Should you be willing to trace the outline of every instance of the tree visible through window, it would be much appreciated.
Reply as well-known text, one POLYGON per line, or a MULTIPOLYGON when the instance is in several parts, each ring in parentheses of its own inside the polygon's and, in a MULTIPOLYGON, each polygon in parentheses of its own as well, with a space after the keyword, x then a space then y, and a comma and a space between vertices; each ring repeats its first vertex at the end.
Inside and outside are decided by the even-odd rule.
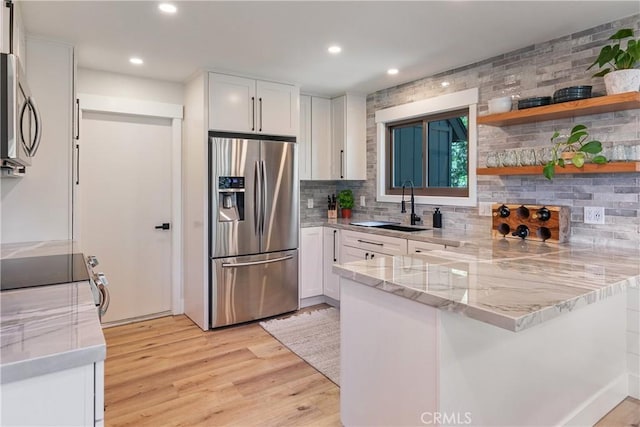
POLYGON ((417 194, 428 195, 450 195, 455 196, 468 195, 468 153, 469 149, 468 136, 468 110, 463 110, 419 118, 413 120, 387 125, 389 148, 390 175, 387 180, 387 194, 397 194, 403 185, 413 185, 417 194))

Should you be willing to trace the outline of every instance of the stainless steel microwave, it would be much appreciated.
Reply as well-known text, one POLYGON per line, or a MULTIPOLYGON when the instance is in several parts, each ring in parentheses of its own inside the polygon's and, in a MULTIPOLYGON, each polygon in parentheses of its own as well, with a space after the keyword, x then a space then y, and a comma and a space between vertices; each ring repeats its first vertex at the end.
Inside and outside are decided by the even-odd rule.
POLYGON ((24 173, 25 166, 31 166, 31 159, 37 152, 42 134, 42 121, 35 101, 32 96, 26 81, 26 76, 16 55, 2 53, 0 59, 0 165, 4 169, 8 169, 10 174, 17 175, 24 173))

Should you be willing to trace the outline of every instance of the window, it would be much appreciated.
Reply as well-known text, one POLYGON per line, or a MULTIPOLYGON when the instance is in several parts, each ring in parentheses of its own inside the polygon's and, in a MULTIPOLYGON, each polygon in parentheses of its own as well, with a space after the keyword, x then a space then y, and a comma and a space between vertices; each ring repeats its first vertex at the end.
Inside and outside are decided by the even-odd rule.
POLYGON ((375 111, 378 139, 378 158, 377 201, 399 203, 404 184, 407 188, 413 183, 417 203, 428 204, 440 204, 464 206, 476 206, 476 108, 478 100, 478 89, 470 89, 462 91, 375 111))
POLYGON ((406 122, 387 124, 388 164, 388 173, 386 185, 387 194, 399 194, 403 185, 412 184, 417 195, 450 196, 468 196, 468 183, 469 179, 468 166, 468 109, 446 113, 426 116, 406 122))

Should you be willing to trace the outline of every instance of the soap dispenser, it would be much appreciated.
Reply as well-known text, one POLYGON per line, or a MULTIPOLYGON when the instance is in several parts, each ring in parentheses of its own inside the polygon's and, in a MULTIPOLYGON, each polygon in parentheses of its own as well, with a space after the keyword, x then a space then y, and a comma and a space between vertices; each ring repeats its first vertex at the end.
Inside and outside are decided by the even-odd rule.
POLYGON ((442 228, 442 214, 439 209, 440 208, 435 208, 435 212, 433 214, 433 227, 436 228, 442 228))

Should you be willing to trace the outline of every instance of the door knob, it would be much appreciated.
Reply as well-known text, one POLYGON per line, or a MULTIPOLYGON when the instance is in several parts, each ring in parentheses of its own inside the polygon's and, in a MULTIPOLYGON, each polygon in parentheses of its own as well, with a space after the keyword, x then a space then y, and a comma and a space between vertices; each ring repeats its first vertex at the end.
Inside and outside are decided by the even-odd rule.
POLYGON ((163 224, 155 226, 155 229, 169 230, 170 228, 170 223, 163 223, 163 224))

